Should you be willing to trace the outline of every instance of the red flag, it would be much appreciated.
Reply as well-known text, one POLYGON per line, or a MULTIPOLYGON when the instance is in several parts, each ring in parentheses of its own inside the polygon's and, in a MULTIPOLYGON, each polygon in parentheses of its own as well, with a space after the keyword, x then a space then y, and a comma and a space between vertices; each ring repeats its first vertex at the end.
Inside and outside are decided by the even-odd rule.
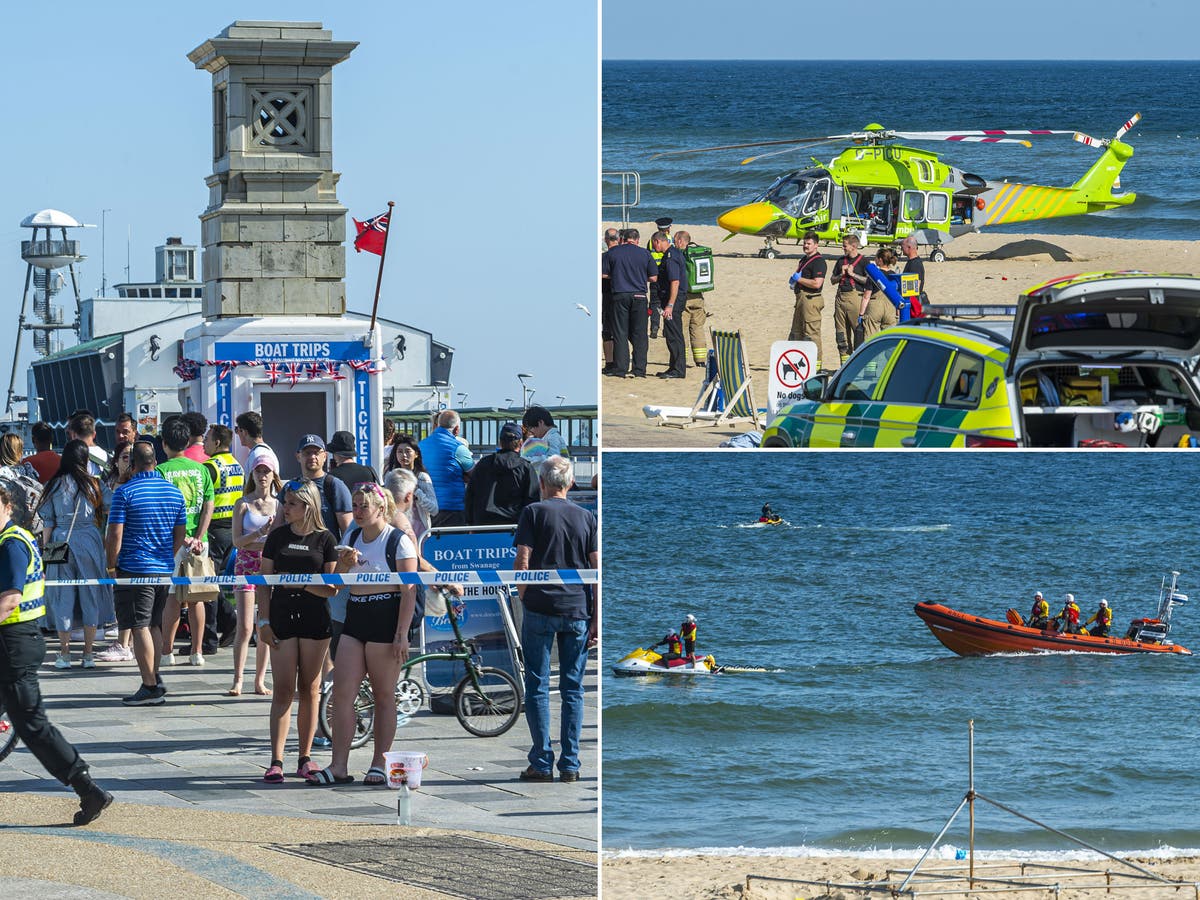
POLYGON ((363 222, 352 219, 358 232, 354 242, 356 252, 366 251, 382 256, 386 233, 388 228, 389 218, 388 213, 383 213, 363 222))

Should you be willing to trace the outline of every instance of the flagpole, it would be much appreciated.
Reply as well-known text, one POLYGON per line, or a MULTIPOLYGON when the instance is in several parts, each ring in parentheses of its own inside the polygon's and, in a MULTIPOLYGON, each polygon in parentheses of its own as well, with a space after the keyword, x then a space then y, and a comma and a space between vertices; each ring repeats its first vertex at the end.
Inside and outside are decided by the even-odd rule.
POLYGON ((384 233, 384 239, 381 253, 370 324, 369 333, 374 331, 377 317, 377 309, 381 286, 383 270, 391 224, 391 216, 395 205, 394 201, 388 201, 388 226, 384 233))

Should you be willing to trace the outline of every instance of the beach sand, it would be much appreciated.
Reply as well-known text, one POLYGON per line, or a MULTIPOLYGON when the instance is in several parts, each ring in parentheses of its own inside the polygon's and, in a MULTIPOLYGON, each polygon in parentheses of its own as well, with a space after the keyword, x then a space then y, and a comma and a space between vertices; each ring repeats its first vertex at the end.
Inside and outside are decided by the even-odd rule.
MULTIPOLYGON (((865 880, 885 879, 898 887, 917 859, 854 858, 849 856, 807 857, 755 856, 663 856, 657 857, 606 857, 602 862, 601 884, 603 900, 632 900, 651 896, 685 900, 815 900, 819 898, 850 900, 861 897, 886 897, 890 894, 794 883, 786 879, 852 884, 865 880)), ((1135 881, 1114 877, 1113 884, 1138 884, 1135 888, 1105 893, 1104 863, 1113 871, 1135 872, 1107 860, 1069 861, 1057 860, 1050 864, 1102 874, 1081 876, 1061 871, 1051 875, 1045 869, 1028 871, 1039 875, 1039 883, 1059 881, 1062 892, 1022 890, 979 894, 971 891, 970 897, 986 897, 990 900, 1009 900, 1053 896, 1060 900, 1082 900, 1086 898, 1191 898, 1198 895, 1193 887, 1179 888, 1146 880, 1135 881)), ((1200 858, 1186 857, 1164 860, 1130 857, 1130 861, 1162 877, 1194 884, 1200 880, 1200 858)), ((1007 877, 1019 874, 1018 863, 1010 861, 976 860, 976 876, 1007 877)), ((927 860, 920 873, 952 867, 956 873, 965 873, 966 861, 927 860)), ((912 883, 917 897, 932 896, 932 885, 912 883)))
MULTIPOLYGON (((927 293, 932 303, 1015 305, 1019 293, 1051 278, 1087 272, 1135 269, 1153 272, 1194 273, 1200 271, 1200 246, 1188 241, 1132 240, 1072 235, 1004 234, 990 232, 965 236, 946 245, 947 262, 926 262, 927 293)), ((763 241, 759 238, 738 235, 723 243, 726 232, 715 226, 676 224, 672 230, 687 230, 695 242, 714 248, 717 288, 705 295, 709 327, 741 331, 746 343, 757 406, 765 406, 770 343, 787 338, 795 298, 787 283, 803 253, 791 243, 778 247, 782 255, 774 261, 756 258, 763 241)), ((601 378, 603 444, 605 448, 682 448, 715 447, 724 439, 750 429, 745 427, 678 429, 658 426, 642 412, 645 404, 692 407, 702 386, 701 369, 692 367, 686 380, 658 379, 655 374, 667 368, 667 349, 661 336, 650 342, 646 379, 601 378)), ((824 345, 827 353, 837 353, 833 325, 833 290, 827 285, 824 318, 824 345)), ((821 248, 830 265, 842 254, 839 248, 828 246, 821 248)), ((641 233, 643 243, 655 229, 652 223, 633 223, 641 233)))

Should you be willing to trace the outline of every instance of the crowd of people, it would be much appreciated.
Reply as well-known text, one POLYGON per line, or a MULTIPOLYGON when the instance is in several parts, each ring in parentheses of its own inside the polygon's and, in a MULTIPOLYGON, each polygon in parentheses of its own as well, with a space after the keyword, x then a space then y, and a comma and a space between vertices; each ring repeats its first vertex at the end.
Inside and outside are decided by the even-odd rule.
MULTIPOLYGON (((707 355, 706 310, 703 293, 691 290, 685 252, 692 243, 688 231, 670 232, 671 218, 660 218, 646 248, 641 246, 638 228, 604 229, 601 261, 603 376, 645 378, 649 340, 659 337, 660 325, 668 350, 668 369, 655 374, 662 379, 685 379, 690 365, 704 368, 707 355)), ((826 280, 834 284, 834 320, 838 365, 844 364, 852 352, 871 336, 900 321, 896 303, 901 291, 884 290, 890 280, 898 285, 902 275, 913 277, 906 289, 919 299, 924 297, 925 273, 916 238, 909 236, 898 244, 905 261, 899 273, 897 250, 882 246, 871 263, 862 252, 859 235, 849 234, 842 240, 843 254, 834 261, 832 273, 820 249, 818 233, 809 230, 801 239, 802 258, 787 282, 795 297, 788 341, 812 341, 818 347, 814 371, 822 370, 822 360, 830 361, 822 335, 826 280)))
MULTIPOLYGON (((98 662, 136 662, 139 683, 123 704, 154 707, 168 701, 170 667, 186 662, 195 667, 225 647, 233 648, 233 680, 226 696, 240 697, 249 646, 256 645, 254 693, 271 696, 269 784, 284 782, 284 754, 294 702, 298 702, 296 775, 314 786, 347 783, 354 699, 364 677, 388 689, 375 690, 374 756, 363 783, 384 784, 383 754, 391 748, 397 726, 394 685, 419 636, 424 592, 411 585, 288 584, 271 587, 237 586, 214 600, 192 589, 214 586, 134 584, 44 587, 47 580, 222 573, 248 575, 435 571, 417 549, 431 527, 514 524, 517 569, 597 567, 596 518, 566 498, 574 477, 565 442, 545 408, 529 407, 522 421, 501 427, 497 451, 476 460, 460 436, 458 413, 441 410, 423 441, 389 428, 379 470, 356 459, 354 437, 347 432, 302 435, 285 473, 257 411, 241 412, 232 430, 193 412, 166 417, 156 435, 139 435, 131 415, 118 416, 112 455, 96 444, 96 418, 84 410, 72 415, 62 452, 53 451, 54 431, 40 422, 31 429, 36 452, 27 457, 16 434, 0 439, 0 650, 0 696, 19 735, 61 781, 77 786, 85 819, 94 818, 112 798, 92 784, 85 765, 46 719, 36 679, 43 632, 58 638, 54 669, 72 669, 72 630, 82 626, 82 668, 94 668, 98 662), (325 678, 331 678, 334 701, 332 736, 317 735, 318 702, 325 678), (175 640, 183 609, 187 621, 186 652, 176 653, 175 640), (313 748, 332 747, 332 759, 325 769, 312 762, 313 748), (5 650, 18 631, 23 641, 18 657, 5 650), (102 652, 94 645, 108 633, 114 642, 102 652)), ((598 631, 598 591, 579 585, 522 587, 527 719, 533 743, 523 780, 553 780, 549 724, 550 646, 557 642, 563 713, 559 780, 577 781, 586 652, 598 631)))

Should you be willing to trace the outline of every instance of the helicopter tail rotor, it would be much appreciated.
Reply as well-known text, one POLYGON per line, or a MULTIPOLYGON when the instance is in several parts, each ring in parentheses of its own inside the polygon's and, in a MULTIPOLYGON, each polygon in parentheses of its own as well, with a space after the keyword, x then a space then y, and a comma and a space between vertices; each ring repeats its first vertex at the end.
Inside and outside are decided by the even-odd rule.
POLYGON ((1140 113, 1135 113, 1132 117, 1123 124, 1117 131, 1113 138, 1098 139, 1082 133, 1076 132, 1072 135, 1074 140, 1087 146, 1102 147, 1108 147, 1114 140, 1120 141, 1124 136, 1142 117, 1140 113))

